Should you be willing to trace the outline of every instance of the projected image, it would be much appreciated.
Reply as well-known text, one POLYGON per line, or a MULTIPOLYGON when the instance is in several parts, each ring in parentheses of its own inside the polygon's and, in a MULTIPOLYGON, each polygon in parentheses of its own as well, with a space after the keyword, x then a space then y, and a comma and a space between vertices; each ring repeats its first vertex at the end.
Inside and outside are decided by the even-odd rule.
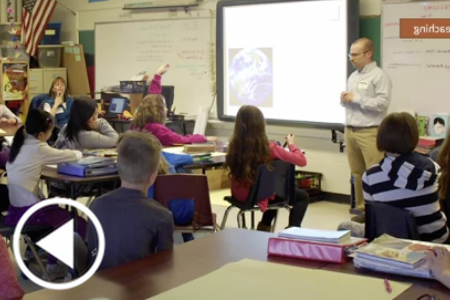
POLYGON ((230 105, 257 105, 261 107, 273 107, 273 97, 272 93, 273 89, 272 48, 245 48, 243 49, 229 49, 230 64, 228 68, 228 78, 230 94, 230 105))

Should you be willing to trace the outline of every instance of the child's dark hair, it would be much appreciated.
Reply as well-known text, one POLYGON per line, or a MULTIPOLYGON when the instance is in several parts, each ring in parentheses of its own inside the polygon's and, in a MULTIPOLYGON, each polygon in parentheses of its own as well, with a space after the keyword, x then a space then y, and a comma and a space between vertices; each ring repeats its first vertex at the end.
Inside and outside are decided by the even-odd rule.
POLYGON ((87 97, 82 97, 74 99, 70 113, 69 120, 66 128, 65 135, 69 141, 78 141, 78 135, 80 131, 89 131, 93 130, 88 126, 88 121, 93 115, 97 109, 97 102, 94 100, 87 97))
POLYGON ((9 162, 13 163, 19 153, 21 148, 24 143, 26 134, 32 135, 37 138, 40 132, 44 132, 44 133, 54 127, 54 120, 51 114, 43 110, 39 109, 33 109, 28 112, 28 114, 25 125, 20 127, 17 131, 14 137, 9 156, 9 162))

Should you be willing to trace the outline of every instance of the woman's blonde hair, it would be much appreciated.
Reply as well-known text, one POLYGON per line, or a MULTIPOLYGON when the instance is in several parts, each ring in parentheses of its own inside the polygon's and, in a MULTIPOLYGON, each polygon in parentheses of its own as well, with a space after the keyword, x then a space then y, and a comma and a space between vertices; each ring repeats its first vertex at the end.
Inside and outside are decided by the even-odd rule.
POLYGON ((170 174, 169 168, 171 167, 170 163, 165 159, 163 155, 161 155, 160 168, 158 174, 161 175, 170 174))
POLYGON ((144 97, 141 104, 138 109, 133 118, 132 125, 139 128, 145 127, 144 126, 149 123, 154 123, 165 124, 166 118, 166 111, 165 106, 166 108, 165 100, 163 96, 159 94, 151 94, 144 97))

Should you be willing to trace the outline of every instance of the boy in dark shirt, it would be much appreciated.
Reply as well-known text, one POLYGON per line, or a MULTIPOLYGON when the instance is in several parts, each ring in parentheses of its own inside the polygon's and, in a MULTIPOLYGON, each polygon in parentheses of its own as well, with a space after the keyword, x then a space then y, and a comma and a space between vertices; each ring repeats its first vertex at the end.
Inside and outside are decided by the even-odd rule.
MULTIPOLYGON (((153 136, 147 133, 129 131, 122 136, 117 147, 118 153, 118 166, 121 183, 121 187, 94 200, 89 207, 97 217, 103 228, 106 243, 105 252, 100 269, 110 268, 131 261, 148 256, 156 252, 160 252, 173 247, 173 236, 174 226, 171 212, 155 201, 146 196, 149 188, 154 182, 158 173, 162 147, 159 141, 153 136)), ((98 245, 96 232, 93 224, 89 221, 88 234, 88 243, 91 254, 95 255, 98 245)))

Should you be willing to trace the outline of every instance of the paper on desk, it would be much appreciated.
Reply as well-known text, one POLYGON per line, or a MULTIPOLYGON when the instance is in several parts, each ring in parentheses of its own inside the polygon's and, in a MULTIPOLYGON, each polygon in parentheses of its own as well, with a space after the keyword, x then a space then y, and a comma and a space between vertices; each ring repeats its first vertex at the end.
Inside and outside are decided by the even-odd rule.
POLYGON ((5 131, 1 129, 0 130, 0 134, 6 134, 6 131, 5 131))
MULTIPOLYGON (((186 155, 188 153, 184 153, 184 146, 181 146, 177 147, 168 147, 163 149, 164 152, 176 154, 184 154, 186 155)), ((220 156, 224 156, 227 154, 223 152, 211 152, 213 153, 208 153, 213 157, 220 156)))
POLYGON ((356 300, 367 299, 370 294, 370 299, 385 300, 390 300, 395 298, 412 285, 390 281, 392 293, 386 291, 383 279, 378 279, 329 271, 308 269, 266 262, 245 259, 238 262, 229 264, 207 275, 151 298, 153 300, 183 300, 187 299, 204 300, 209 300, 213 298, 217 300, 242 299, 274 300, 273 298, 286 300, 313 299, 335 299, 356 300))

